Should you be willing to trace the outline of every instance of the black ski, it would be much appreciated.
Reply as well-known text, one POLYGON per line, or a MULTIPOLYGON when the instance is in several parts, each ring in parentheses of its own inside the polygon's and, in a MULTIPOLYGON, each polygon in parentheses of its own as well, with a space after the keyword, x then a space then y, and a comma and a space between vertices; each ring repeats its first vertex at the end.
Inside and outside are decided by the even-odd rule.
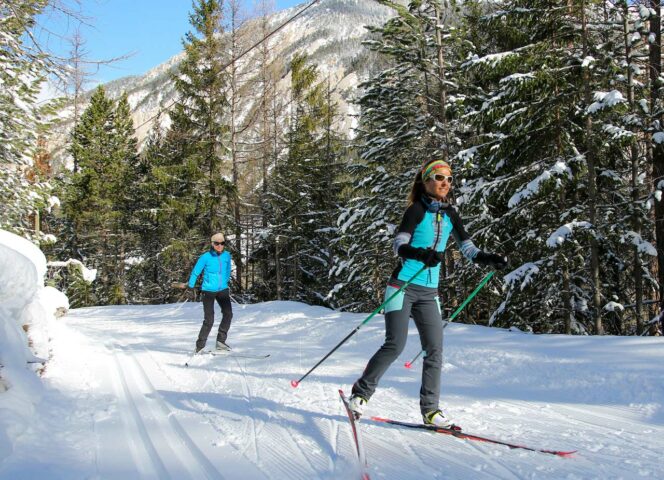
POLYGON ((555 455, 563 457, 570 456, 577 451, 559 451, 534 448, 493 439, 476 435, 468 434, 456 429, 440 427, 432 425, 421 424, 405 422, 378 417, 371 417, 371 420, 378 422, 415 429, 427 430, 427 431, 455 436, 457 438, 484 442, 506 446, 512 449, 519 449, 555 455))
POLYGON ((185 367, 188 367, 189 363, 196 357, 202 355, 221 356, 225 356, 238 358, 257 359, 264 359, 268 358, 272 354, 250 354, 241 352, 229 351, 221 351, 203 350, 191 355, 185 363, 185 367))
POLYGON ((368 465, 367 464, 366 458, 359 429, 357 427, 357 422, 352 411, 349 408, 348 400, 343 391, 339 388, 339 393, 347 414, 351 427, 352 435, 355 445, 361 472, 361 480, 369 480, 369 476, 366 470, 368 465))

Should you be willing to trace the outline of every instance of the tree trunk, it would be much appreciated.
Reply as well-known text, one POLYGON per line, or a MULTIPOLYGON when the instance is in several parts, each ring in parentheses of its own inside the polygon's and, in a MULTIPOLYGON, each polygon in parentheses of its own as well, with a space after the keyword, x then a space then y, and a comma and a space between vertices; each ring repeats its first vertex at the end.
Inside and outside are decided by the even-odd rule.
MULTIPOLYGON (((653 123, 659 122, 661 129, 661 116, 659 112, 659 100, 660 88, 659 77, 661 73, 661 25, 660 0, 650 0, 649 6, 656 13, 650 17, 650 34, 655 36, 655 41, 649 43, 649 66, 650 88, 650 109, 653 115, 653 123)), ((660 310, 664 310, 664 199, 655 202, 655 227, 657 256, 660 310)), ((652 164, 653 186, 655 190, 664 190, 664 188, 659 188, 659 184, 664 178, 664 148, 662 144, 654 144, 652 151, 652 164)))
MULTIPOLYGON (((585 137, 588 191, 588 216, 593 229, 596 235, 591 236, 590 249, 591 279, 592 279, 595 332, 601 336, 604 332, 601 313, 601 287, 599 271, 599 247, 595 236, 600 232, 597 223, 596 207, 598 198, 597 187, 596 156, 592 142, 593 136, 592 130, 593 126, 591 115, 586 114, 585 125, 585 137)), ((589 55, 588 40, 589 35, 586 14, 586 5, 584 0, 581 11, 583 35, 583 57, 585 58, 589 55)), ((583 71, 584 89, 584 100, 586 105, 590 105, 592 101, 591 88, 591 77, 589 67, 584 67, 583 71)))

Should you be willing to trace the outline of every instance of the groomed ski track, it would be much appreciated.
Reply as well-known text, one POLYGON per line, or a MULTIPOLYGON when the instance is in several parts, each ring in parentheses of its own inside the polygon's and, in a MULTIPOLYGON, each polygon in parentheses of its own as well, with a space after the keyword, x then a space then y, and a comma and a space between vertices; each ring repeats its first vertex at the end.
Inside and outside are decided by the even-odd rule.
MULTIPOLYGON (((235 350, 272 354, 267 360, 217 356, 198 357, 184 367, 201 323, 202 307, 197 303, 183 305, 98 307, 70 311, 53 332, 53 355, 44 377, 54 398, 77 409, 77 421, 61 423, 62 435, 73 443, 60 460, 39 457, 39 462, 66 478, 145 479, 338 479, 360 478, 347 418, 336 391, 347 391, 383 338, 383 317, 377 317, 294 390, 289 383, 308 369, 366 316, 342 313, 292 302, 271 302, 254 305, 234 305, 234 319, 228 341, 235 350), (76 465, 75 475, 67 475, 67 463, 76 465)), ((661 410, 662 376, 654 366, 664 361, 662 340, 544 336, 539 337, 474 326, 452 324, 446 329, 442 406, 467 432, 539 448, 579 451, 570 459, 461 440, 424 431, 413 431, 360 421, 371 479, 455 478, 459 479, 664 478, 659 466, 664 442, 664 414, 661 410), (617 347, 625 348, 622 358, 608 354, 617 347), (633 376, 617 366, 629 361, 633 376)), ((420 421, 418 403, 421 361, 408 370, 402 364, 421 348, 413 325, 404 354, 386 374, 366 413, 412 422, 420 421)))

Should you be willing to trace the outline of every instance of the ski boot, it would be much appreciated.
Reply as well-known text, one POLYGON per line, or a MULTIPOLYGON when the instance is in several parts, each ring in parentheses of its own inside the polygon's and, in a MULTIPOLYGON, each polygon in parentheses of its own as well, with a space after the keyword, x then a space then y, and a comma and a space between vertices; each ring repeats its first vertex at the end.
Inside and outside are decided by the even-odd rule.
POLYGON ((360 396, 356 394, 352 394, 348 402, 349 404, 349 408, 353 414, 356 420, 359 420, 362 415, 367 404, 367 400, 360 396))
POLYGON ((232 349, 225 343, 220 341, 216 341, 216 350, 219 351, 229 351, 232 349))
POLYGON ((425 425, 431 425, 448 429, 456 430, 460 430, 460 428, 456 427, 452 421, 446 417, 440 409, 439 409, 429 412, 423 415, 423 421, 425 425))

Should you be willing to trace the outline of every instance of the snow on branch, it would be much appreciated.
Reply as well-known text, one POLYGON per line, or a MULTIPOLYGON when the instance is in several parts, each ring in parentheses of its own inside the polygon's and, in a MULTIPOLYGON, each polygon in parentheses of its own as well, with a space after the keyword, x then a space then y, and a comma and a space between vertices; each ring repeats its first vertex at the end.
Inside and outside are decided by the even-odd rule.
POLYGON ((522 265, 505 276, 504 279, 505 283, 511 287, 520 282, 520 290, 522 290, 531 283, 535 275, 539 274, 539 267, 535 263, 529 262, 522 265))
POLYGON ((639 253, 644 253, 651 256, 655 257, 657 256, 657 252, 653 245, 649 242, 643 239, 641 235, 633 231, 629 231, 621 236, 620 241, 623 243, 630 243, 636 246, 639 253))
POLYGON ((613 301, 609 301, 603 308, 604 311, 612 312, 619 311, 624 311, 624 306, 621 304, 613 301))
POLYGON ((612 107, 620 103, 624 103, 626 101, 621 92, 615 90, 610 91, 612 92, 594 92, 594 102, 587 109, 588 113, 592 114, 609 107, 612 107))
POLYGON ((478 148, 474 145, 473 147, 459 151, 455 157, 455 159, 457 159, 465 163, 473 160, 474 159, 478 152, 478 148))
POLYGON ((575 229, 581 228, 584 229, 591 229, 593 225, 588 222, 582 221, 580 222, 571 222, 564 225, 558 228, 547 240, 547 246, 550 248, 555 248, 563 244, 569 237, 573 235, 575 229))
POLYGON ((508 52, 503 52, 495 54, 491 54, 481 57, 475 55, 468 61, 463 64, 461 68, 465 68, 471 66, 486 65, 491 68, 496 68, 497 65, 505 59, 513 55, 518 55, 517 51, 510 51, 508 52))
POLYGON ((48 262, 48 267, 67 267, 71 265, 75 266, 80 272, 84 280, 88 283, 92 283, 96 278, 97 273, 97 269, 88 269, 83 263, 78 260, 74 259, 70 259, 66 261, 54 261, 48 262))
POLYGON ((527 184, 526 187, 514 194, 510 199, 507 207, 512 208, 517 206, 524 200, 529 198, 535 194, 540 190, 542 184, 557 176, 561 176, 564 174, 571 176, 570 170, 566 163, 562 161, 557 161, 553 167, 545 171, 536 178, 527 184))

